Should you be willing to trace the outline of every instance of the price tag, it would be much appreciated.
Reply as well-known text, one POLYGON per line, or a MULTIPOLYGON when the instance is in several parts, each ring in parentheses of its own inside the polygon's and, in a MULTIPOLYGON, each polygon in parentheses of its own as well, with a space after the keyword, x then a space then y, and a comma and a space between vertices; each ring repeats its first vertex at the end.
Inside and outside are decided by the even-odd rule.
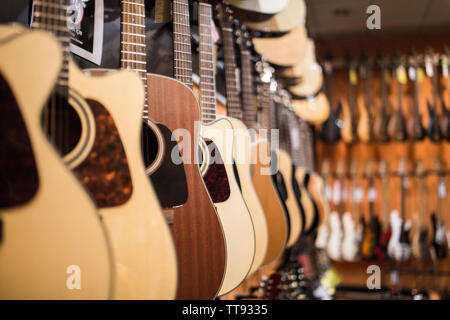
POLYGON ((370 187, 372 188, 369 188, 368 193, 368 201, 373 203, 374 202, 376 201, 377 197, 377 192, 375 188, 374 187, 370 187))
POLYGON ((358 81, 358 77, 356 71, 354 69, 350 69, 352 70, 349 70, 349 78, 350 84, 355 85, 357 85, 358 81))
POLYGON ((406 84, 407 82, 407 76, 406 71, 404 66, 399 66, 397 69, 397 73, 396 71, 398 81, 402 84, 406 84))
POLYGON ((440 181, 442 182, 439 182, 438 189, 438 194, 439 198, 444 199, 446 196, 446 186, 444 181, 440 181))

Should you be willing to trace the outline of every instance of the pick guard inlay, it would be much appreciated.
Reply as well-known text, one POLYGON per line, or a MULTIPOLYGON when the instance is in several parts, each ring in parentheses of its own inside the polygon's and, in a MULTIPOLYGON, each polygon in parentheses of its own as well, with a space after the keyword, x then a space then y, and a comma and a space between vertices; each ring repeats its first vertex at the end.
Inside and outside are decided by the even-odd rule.
POLYGON ((0 73, 0 151, 0 208, 8 208, 24 204, 31 200, 38 190, 39 183, 38 174, 33 151, 26 127, 16 100, 7 82, 0 73))
POLYGON ((131 196, 133 187, 127 159, 117 128, 113 119, 106 109, 98 102, 94 100, 88 99, 86 101, 91 108, 95 118, 96 134, 93 147, 86 159, 74 170, 80 180, 89 191, 99 208, 118 206, 127 202, 131 196))
MULTIPOLYGON (((218 203, 226 201, 230 195, 230 188, 228 178, 225 167, 222 161, 215 161, 209 164, 208 168, 203 177, 204 182, 210 195, 213 202, 218 203)), ((208 139, 204 139, 207 146, 209 150, 211 150, 210 154, 212 159, 223 159, 220 154, 216 154, 216 152, 219 153, 219 151, 212 140, 208 139)))

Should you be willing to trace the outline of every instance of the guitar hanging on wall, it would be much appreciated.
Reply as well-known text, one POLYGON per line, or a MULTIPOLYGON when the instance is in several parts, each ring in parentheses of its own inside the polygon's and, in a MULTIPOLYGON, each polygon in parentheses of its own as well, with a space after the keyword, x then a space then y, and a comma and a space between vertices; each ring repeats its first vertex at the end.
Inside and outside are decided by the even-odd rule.
POLYGON ((375 140, 383 143, 389 141, 388 128, 388 123, 389 119, 388 112, 388 106, 389 102, 388 95, 388 87, 387 83, 390 79, 388 68, 388 63, 387 59, 380 51, 377 55, 377 61, 380 68, 381 95, 381 103, 379 111, 376 114, 374 122, 374 127, 373 131, 375 140))
POLYGON ((431 78, 432 82, 432 103, 427 97, 427 107, 429 115, 429 120, 426 131, 429 139, 434 143, 438 143, 441 139, 441 131, 439 123, 438 107, 439 99, 439 95, 438 72, 437 67, 438 61, 438 57, 432 50, 428 50, 430 51, 425 55, 425 62, 426 72, 427 76, 431 78))

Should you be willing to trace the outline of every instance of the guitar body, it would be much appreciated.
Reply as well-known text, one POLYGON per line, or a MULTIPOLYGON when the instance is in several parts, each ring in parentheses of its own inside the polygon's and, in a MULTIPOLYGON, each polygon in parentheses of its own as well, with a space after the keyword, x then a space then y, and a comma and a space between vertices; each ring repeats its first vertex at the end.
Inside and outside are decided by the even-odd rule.
POLYGON ((398 261, 404 261, 409 259, 411 254, 411 248, 409 238, 409 233, 411 225, 410 220, 405 223, 401 219, 397 210, 393 210, 390 217, 390 221, 392 233, 388 245, 388 255, 392 258, 398 261))
POLYGON ((348 144, 355 142, 357 137, 356 136, 356 129, 354 126, 354 121, 352 120, 353 116, 350 107, 346 101, 343 101, 342 104, 343 123, 343 127, 341 131, 341 136, 343 141, 348 144))
POLYGON ((304 221, 304 232, 309 233, 313 228, 315 223, 316 217, 318 214, 317 209, 311 195, 308 190, 308 186, 305 181, 307 177, 307 171, 302 167, 295 167, 295 180, 292 181, 297 184, 299 190, 296 195, 299 205, 303 210, 305 218, 304 221))
POLYGON ((404 117, 402 112, 401 109, 397 109, 389 120, 388 125, 388 133, 389 137, 391 140, 401 142, 406 140, 406 126, 404 117))
POLYGON ((233 157, 237 173, 236 177, 238 180, 240 189, 243 197, 251 216, 255 234, 256 244, 255 255, 253 263, 249 273, 250 274, 254 273, 262 264, 266 255, 268 244, 268 228, 264 212, 253 184, 251 174, 251 164, 253 163, 252 154, 252 140, 247 128, 243 122, 234 118, 228 117, 227 119, 231 122, 234 130, 234 142, 233 157))
POLYGON ((431 218, 432 219, 433 233, 432 247, 437 258, 439 259, 443 259, 447 256, 446 235, 446 230, 445 225, 443 221, 438 219, 435 213, 432 213, 431 218))
POLYGON ((450 141, 450 109, 446 107, 446 105, 444 99, 442 99, 442 107, 443 111, 441 125, 441 135, 445 140, 450 141))
POLYGON ((221 296, 235 289, 247 276, 253 263, 256 248, 255 237, 255 232, 252 219, 235 178, 233 165, 234 143, 234 129, 232 123, 228 118, 224 117, 217 120, 207 125, 202 125, 201 130, 201 137, 205 140, 213 141, 215 143, 209 145, 211 149, 211 159, 216 160, 213 162, 209 161, 208 166, 204 172, 203 176, 206 185, 211 195, 218 213, 223 230, 226 246, 226 265, 225 272, 220 290, 218 295, 221 296), (226 197, 215 199, 214 193, 221 191, 216 189, 217 184, 221 182, 214 179, 221 174, 219 172, 215 173, 215 170, 224 171, 228 180, 229 188, 226 197), (218 159, 222 159, 222 164, 217 165, 218 159))
POLYGON ((247 1, 239 0, 232 0, 228 2, 231 4, 231 5, 244 10, 252 11, 264 14, 275 14, 285 9, 289 2, 289 0, 280 0, 275 2, 270 0, 245 0, 247 1))
POLYGON ((357 136, 359 140, 366 143, 371 141, 372 137, 372 131, 371 120, 370 118, 371 116, 365 102, 365 98, 363 96, 359 96, 357 104, 359 113, 359 120, 357 126, 357 136))
POLYGON ((388 129, 388 125, 389 119, 387 114, 385 110, 381 109, 374 121, 374 137, 376 141, 381 142, 383 143, 388 141, 389 140, 388 129))
POLYGON ((58 44, 44 32, 28 30, 20 27, 1 26, 0 31, 0 63, 1 103, 3 115, 1 125, 2 136, 0 143, 3 151, 7 150, 8 158, 1 157, 1 181, 8 181, 9 192, 2 195, 0 215, 3 237, 0 248, 0 298, 5 299, 110 299, 114 285, 112 253, 105 228, 91 200, 64 164, 44 133, 41 126, 41 112, 53 87, 62 62, 62 50, 58 44), (81 273, 81 290, 72 290, 69 286, 75 284, 69 277, 77 271, 81 273), (4 138, 15 136, 18 140, 10 141, 4 138), (18 150, 15 146, 19 141, 23 143, 18 150))
POLYGON ((357 259, 360 249, 359 245, 360 245, 358 237, 357 229, 354 221, 350 212, 345 212, 342 218, 343 233, 342 248, 342 259, 346 261, 354 261, 357 259))
POLYGON ((175 79, 153 74, 147 74, 149 105, 149 116, 156 122, 164 125, 178 139, 183 158, 184 167, 189 193, 188 198, 182 206, 169 208, 165 211, 174 217, 170 226, 176 247, 177 259, 179 265, 177 299, 213 299, 219 291, 225 270, 226 262, 225 240, 221 222, 208 193, 199 170, 197 158, 198 140, 199 131, 195 124, 200 118, 199 106, 194 94, 188 87, 175 79), (190 136, 183 136, 186 132, 190 136))
POLYGON ((436 109, 432 106, 429 100, 427 100, 427 105, 429 116, 429 122, 427 128, 427 135, 430 140, 435 143, 439 142, 441 138, 441 131, 439 127, 439 124, 438 117, 436 109))
POLYGON ((375 252, 375 248, 378 246, 378 242, 380 238, 381 226, 379 221, 376 216, 372 216, 369 220, 364 227, 364 233, 363 231, 364 236, 361 247, 361 254, 364 259, 374 259, 376 256, 375 252))
POLYGON ((302 216, 293 187, 293 165, 290 157, 286 151, 282 149, 279 149, 278 154, 278 169, 283 181, 277 177, 278 187, 280 191, 284 188, 286 195, 284 201, 288 210, 289 217, 290 227, 289 235, 287 243, 287 247, 292 246, 297 240, 301 233, 303 229, 304 224, 302 216))
POLYGON ((342 107, 342 103, 340 100, 338 104, 334 109, 330 107, 330 114, 327 120, 323 124, 321 130, 321 137, 324 142, 331 144, 338 142, 341 138, 341 129, 337 124, 339 119, 342 107))
POLYGON ((268 228, 268 248, 262 265, 266 265, 274 261, 280 256, 284 249, 287 241, 288 231, 288 227, 285 210, 282 205, 281 201, 271 176, 270 168, 270 149, 266 140, 259 139, 253 143, 252 150, 252 159, 254 159, 254 163, 252 167, 252 179, 254 187, 264 211, 268 228))
POLYGON ((69 66, 70 73, 69 84, 70 89, 86 100, 94 114, 96 132, 92 149, 81 161, 73 160, 80 163, 73 168, 97 202, 104 222, 111 237, 116 265, 116 274, 117 280, 114 295, 115 299, 173 299, 176 293, 177 269, 175 250, 171 235, 155 193, 146 176, 142 158, 141 141, 142 114, 144 102, 144 89, 138 75, 130 71, 111 72, 93 69, 84 71, 95 76, 86 76, 71 62, 69 66), (107 177, 115 173, 115 183, 110 183, 107 177), (130 254, 130 248, 135 248, 139 254, 135 255, 130 254), (103 171, 105 159, 108 159, 109 166, 103 171), (154 275, 163 273, 166 279, 154 275), (153 246, 156 242, 159 247, 157 251, 153 246))
POLYGON ((408 118, 407 126, 407 130, 408 136, 411 140, 416 141, 421 141, 425 138, 426 134, 424 127, 422 125, 422 119, 421 115, 415 115, 417 116, 412 116, 408 118))
POLYGON ((374 250, 376 258, 379 260, 381 260, 387 257, 387 249, 391 236, 392 233, 390 228, 388 227, 385 229, 381 230, 380 235, 379 242, 378 240, 378 245, 374 250))
POLYGON ((333 260, 337 261, 341 260, 342 256, 342 243, 343 235, 340 216, 338 212, 334 211, 330 213, 330 232, 328 241, 327 246, 327 253, 329 257, 333 260))

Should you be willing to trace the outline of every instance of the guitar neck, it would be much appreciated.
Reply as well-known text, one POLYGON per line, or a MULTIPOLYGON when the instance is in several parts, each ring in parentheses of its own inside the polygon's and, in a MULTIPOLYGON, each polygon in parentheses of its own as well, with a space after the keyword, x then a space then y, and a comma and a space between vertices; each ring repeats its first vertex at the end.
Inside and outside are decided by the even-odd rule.
POLYGON ((386 114, 387 112, 387 100, 388 102, 387 96, 387 92, 386 73, 386 67, 383 66, 381 72, 381 86, 382 104, 382 110, 383 114, 386 114))
POLYGON ((212 122, 216 119, 216 97, 214 53, 214 47, 212 33, 212 8, 210 4, 205 2, 200 2, 198 15, 199 31, 200 42, 199 45, 199 52, 200 64, 199 68, 200 78, 200 104, 202 116, 202 122, 205 124, 212 122))
POLYGON ((55 90, 66 98, 68 95, 68 77, 70 53, 70 33, 67 26, 68 16, 67 11, 69 4, 69 0, 35 0, 34 2, 33 19, 32 28, 35 28, 47 31, 51 33, 58 39, 63 50, 63 63, 56 82, 55 90))
POLYGON ((383 203, 383 209, 382 207, 383 213, 383 225, 386 230, 389 226, 389 190, 387 177, 383 177, 382 179, 382 183, 383 203))
POLYGON ((237 75, 237 71, 233 34, 233 29, 222 27, 223 47, 224 51, 225 71, 226 89, 227 103, 227 107, 228 115, 234 118, 241 119, 242 117, 241 104, 239 94, 238 82, 237 75))
MULTIPOLYGON (((145 23, 145 7, 144 0, 128 0, 126 1, 122 1, 121 22, 121 56, 120 58, 121 68, 131 70, 137 72, 144 83, 144 87, 147 88, 146 44, 145 23)), ((148 118, 148 104, 147 89, 145 92, 144 118, 148 118)))
POLYGON ((249 128, 256 129, 258 128, 257 121, 257 113, 254 96, 253 77, 253 71, 250 51, 246 49, 241 49, 240 54, 241 54, 242 90, 243 117, 243 121, 249 128))
POLYGON ((173 32, 174 54, 174 74, 175 78, 192 89, 193 85, 192 78, 192 65, 191 42, 189 7, 189 0, 173 0, 173 6, 172 10, 173 16, 173 32))

